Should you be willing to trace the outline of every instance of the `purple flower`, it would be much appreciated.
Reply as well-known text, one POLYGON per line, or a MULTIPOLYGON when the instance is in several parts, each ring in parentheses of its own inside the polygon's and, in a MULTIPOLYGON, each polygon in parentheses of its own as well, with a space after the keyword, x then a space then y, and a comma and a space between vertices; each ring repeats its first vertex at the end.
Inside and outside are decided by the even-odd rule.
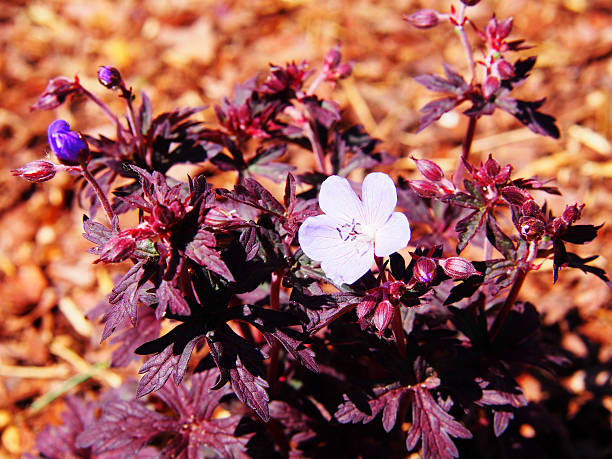
POLYGON ((48 141, 51 149, 60 162, 67 164, 78 164, 79 160, 88 152, 88 145, 83 139, 81 135, 70 130, 69 124, 63 120, 56 120, 48 126, 48 141))
POLYGON ((355 282, 370 269, 374 261, 374 255, 381 257, 387 256, 405 247, 410 239, 410 228, 407 217, 403 213, 393 211, 397 202, 397 191, 391 178, 383 173, 371 173, 365 178, 362 188, 362 200, 353 191, 347 179, 335 175, 327 178, 320 187, 319 204, 325 214, 307 218, 299 229, 298 237, 300 245, 307 256, 314 260, 319 261, 324 272, 334 283, 338 284, 355 282))

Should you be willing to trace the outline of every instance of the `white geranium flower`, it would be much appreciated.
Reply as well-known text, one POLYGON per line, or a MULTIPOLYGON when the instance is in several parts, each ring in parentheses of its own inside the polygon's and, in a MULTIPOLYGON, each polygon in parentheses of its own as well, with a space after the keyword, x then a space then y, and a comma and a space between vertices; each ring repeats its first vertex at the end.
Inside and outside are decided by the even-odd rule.
POLYGON ((361 199, 354 192, 347 179, 335 175, 329 177, 322 183, 319 198, 319 204, 324 214, 307 218, 299 229, 298 238, 300 245, 307 256, 316 261, 321 261, 321 266, 327 277, 337 284, 355 282, 371 268, 374 261, 374 255, 381 257, 387 256, 405 247, 410 239, 410 227, 407 217, 402 213, 394 211, 397 201, 397 192, 394 182, 387 174, 376 172, 368 175, 363 182, 361 199))

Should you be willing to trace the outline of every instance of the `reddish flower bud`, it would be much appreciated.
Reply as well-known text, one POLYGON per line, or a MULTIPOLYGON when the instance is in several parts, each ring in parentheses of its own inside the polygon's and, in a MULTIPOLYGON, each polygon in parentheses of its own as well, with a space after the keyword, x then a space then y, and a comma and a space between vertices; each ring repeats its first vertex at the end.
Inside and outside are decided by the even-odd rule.
POLYGON ((519 220, 519 229, 522 236, 527 240, 531 241, 536 240, 541 238, 545 230, 545 226, 544 222, 540 219, 530 216, 525 217, 521 217, 519 220))
POLYGON ((390 301, 384 300, 378 304, 374 313, 373 319, 373 323, 376 328, 379 332, 380 336, 387 327, 391 321, 394 313, 394 307, 390 301))
POLYGON ((387 288, 388 294, 391 299, 395 302, 398 302, 405 292, 406 288, 404 282, 400 281, 394 281, 396 282, 391 282, 384 284, 387 288))
POLYGON ((439 15, 435 10, 431 9, 422 9, 402 18, 416 28, 425 29, 433 27, 437 25, 439 21, 439 15))
POLYGON ((481 274, 474 267, 470 262, 460 257, 451 257, 449 258, 440 260, 439 264, 447 275, 455 279, 465 279, 474 275, 481 274))
POLYGON ((359 303, 356 309, 356 313, 359 320, 360 320, 370 313, 372 309, 376 306, 377 302, 372 295, 366 295, 363 302, 359 303))
POLYGON ((323 65, 325 70, 335 69, 340 63, 341 61, 341 53, 339 47, 335 46, 328 52, 324 59, 323 65))
POLYGON ((440 194, 440 188, 436 184, 429 181, 421 180, 409 180, 409 185, 413 191, 414 191, 422 197, 429 198, 437 196, 440 194))
POLYGON ((60 76, 50 80, 44 91, 35 103, 31 106, 31 110, 41 109, 46 110, 53 109, 61 105, 65 100, 67 96, 77 92, 80 88, 80 84, 77 77, 74 81, 66 77, 60 76))
POLYGON ((541 214, 541 210, 539 206, 537 205, 533 199, 530 199, 523 204, 521 209, 521 213, 525 216, 538 216, 541 214))
POLYGON ((483 94, 485 98, 488 98, 496 92, 501 86, 501 82, 497 76, 489 75, 486 79, 483 85, 483 94))
POLYGON ((507 61, 503 59, 502 59, 497 62, 496 67, 497 72, 502 79, 507 79, 511 78, 515 75, 514 71, 514 67, 507 61))
POLYGON ((123 81, 119 71, 116 68, 108 66, 101 66, 98 71, 97 75, 98 77, 98 81, 104 86, 109 89, 117 88, 121 85, 123 81))
POLYGON ((411 158, 415 161, 417 168, 421 174, 428 180, 436 182, 441 180, 444 176, 442 169, 435 163, 429 160, 423 159, 417 159, 411 156, 411 158))
POLYGON ((437 265, 435 261, 430 258, 422 257, 417 260, 413 273, 414 278, 418 281, 423 283, 427 283, 431 282, 435 274, 436 269, 437 265))
POLYGON ((346 78, 351 75, 353 69, 353 65, 350 63, 346 62, 336 67, 335 71, 333 73, 333 77, 338 80, 346 78))
POLYGON ((561 219, 568 225, 570 225, 576 221, 581 218, 581 212, 584 205, 579 206, 576 204, 572 206, 566 206, 566 207, 561 216, 561 219))
POLYGON ((473 6, 479 3, 481 1, 479 0, 461 0, 462 3, 468 6, 473 6))
POLYGON ((506 38, 510 33, 512 29, 513 23, 513 18, 511 17, 500 22, 497 27, 497 36, 502 40, 506 38))
POLYGON ((39 160, 30 162, 17 169, 10 171, 14 176, 18 176, 29 181, 37 183, 46 181, 52 179, 56 173, 56 165, 48 161, 42 160, 39 160))

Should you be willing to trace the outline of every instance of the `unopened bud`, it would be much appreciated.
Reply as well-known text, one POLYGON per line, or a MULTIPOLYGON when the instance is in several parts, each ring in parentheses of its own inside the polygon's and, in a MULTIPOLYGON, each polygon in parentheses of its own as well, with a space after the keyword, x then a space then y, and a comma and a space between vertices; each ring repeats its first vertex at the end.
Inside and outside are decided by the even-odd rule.
POLYGON ((391 299, 395 301, 399 301, 401 297, 402 297, 406 290, 406 287, 403 281, 396 281, 389 283, 388 288, 388 294, 391 299))
POLYGON ((541 210, 539 206, 537 205, 533 199, 531 199, 525 202, 524 202, 521 209, 521 213, 525 216, 537 216, 541 214, 541 210))
POLYGON ((323 64, 325 69, 334 69, 340 64, 341 60, 341 53, 339 48, 340 47, 336 46, 330 50, 327 54, 324 59, 324 63, 323 64))
POLYGON ((76 92, 81 88, 77 78, 73 80, 66 77, 61 76, 51 79, 48 83, 44 91, 35 103, 31 106, 31 110, 48 110, 56 108, 64 102, 67 96, 76 92))
POLYGON ((486 78, 486 79, 483 85, 483 94, 485 98, 488 98, 496 92, 500 87, 501 83, 498 77, 491 75, 486 78))
POLYGON ((431 9, 422 9, 411 14, 403 17, 403 19, 416 28, 424 29, 431 28, 437 25, 439 21, 439 14, 435 10, 431 9))
POLYGON ((384 300, 378 304, 374 313, 373 319, 373 323, 376 328, 379 332, 380 336, 387 327, 391 321, 393 317, 394 311, 394 307, 390 301, 384 300))
POLYGON ((411 157, 415 161, 418 171, 428 180, 436 182, 441 180, 444 176, 442 169, 435 163, 429 160, 423 159, 418 159, 411 157))
POLYGON ((422 283, 426 284, 432 281, 433 277, 434 277, 437 265, 433 259, 425 257, 422 257, 417 260, 413 273, 416 280, 422 283))
POLYGON ((122 83, 122 78, 119 71, 115 67, 105 66, 101 66, 98 71, 97 75, 98 77, 98 81, 104 86, 109 89, 118 88, 122 83))
POLYGON ((499 75, 502 79, 507 79, 511 78, 515 75, 514 68, 509 62, 503 59, 502 59, 497 62, 496 67, 497 71, 499 75))
POLYGON ((30 162, 17 169, 10 171, 14 176, 18 176, 26 180, 37 183, 46 181, 52 179, 56 173, 56 165, 48 161, 42 160, 39 160, 30 162))
POLYGON ((568 225, 570 225, 576 221, 581 218, 581 212, 584 205, 579 206, 576 204, 572 206, 566 206, 566 207, 561 216, 564 222, 568 225))
POLYGON ((356 309, 356 313, 359 320, 360 320, 371 312, 371 310, 375 307, 377 303, 374 298, 370 295, 366 295, 363 302, 359 303, 356 309))
POLYGON ((513 18, 511 17, 500 22, 497 27, 497 33, 498 37, 502 40, 506 38, 510 33, 512 29, 513 23, 513 18))
POLYGON ((473 6, 479 3, 481 1, 479 0, 461 0, 462 3, 468 6, 473 6))
POLYGON ((521 217, 519 220, 519 227, 521 235, 527 240, 531 241, 535 240, 540 239, 543 234, 545 230, 545 225, 543 221, 537 218, 528 216, 526 217, 521 217))
POLYGON ((440 188, 436 184, 429 181, 423 180, 409 180, 409 186, 418 194, 422 197, 429 198, 437 196, 440 194, 440 188))
POLYGON ((465 279, 471 277, 472 275, 476 275, 480 274, 474 267, 470 262, 460 257, 452 257, 438 261, 439 264, 447 275, 454 279, 465 279))

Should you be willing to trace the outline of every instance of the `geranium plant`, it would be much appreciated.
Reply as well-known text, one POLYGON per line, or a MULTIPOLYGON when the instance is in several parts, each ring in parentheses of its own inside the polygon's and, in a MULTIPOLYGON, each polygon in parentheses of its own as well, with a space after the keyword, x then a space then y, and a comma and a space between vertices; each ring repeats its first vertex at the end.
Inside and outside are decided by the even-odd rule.
POLYGON ((464 1, 447 14, 428 9, 406 15, 406 22, 418 28, 453 26, 465 48, 470 75, 465 78, 446 64, 443 75, 422 75, 415 79, 427 89, 445 94, 422 108, 421 130, 460 105, 469 121, 456 171, 445 171, 429 158, 413 158, 422 178, 410 178, 382 173, 396 158, 378 149, 379 142, 358 125, 347 125, 336 102, 319 97, 317 88, 350 75, 351 65, 342 61, 339 48, 331 49, 318 72, 311 72, 306 64, 272 65, 266 79, 249 79, 215 107, 219 125, 207 127, 192 117, 202 108, 182 108, 156 115, 146 94, 136 96, 115 67, 100 67, 98 81, 126 101, 128 119, 119 118, 76 78, 54 78, 33 107, 52 110, 76 94, 95 102, 115 126, 115 137, 80 135, 77 125, 56 119, 48 128, 49 146, 57 161, 37 160, 12 172, 28 180, 40 183, 66 171, 77 176, 75 185, 89 206, 83 219, 84 233, 99 264, 126 262, 129 268, 89 317, 105 324, 100 338, 115 344, 111 365, 123 366, 144 355, 138 385, 127 400, 124 392, 101 394, 97 402, 68 397, 64 425, 41 432, 36 447, 40 457, 381 457, 401 457, 418 450, 426 458, 477 457, 529 457, 529 447, 511 427, 514 416, 528 405, 515 378, 524 367, 538 367, 554 373, 561 360, 541 339, 537 308, 518 299, 525 277, 547 259, 553 259, 555 282, 562 268, 577 268, 609 282, 604 271, 589 264, 595 257, 582 258, 570 247, 593 241, 600 226, 578 224, 583 206, 572 203, 557 217, 534 192, 560 194, 556 187, 535 178, 514 178, 511 165, 501 164, 491 155, 483 164, 469 157, 477 121, 501 108, 538 135, 560 136, 554 118, 539 111, 544 101, 522 101, 509 96, 513 88, 528 77, 536 58, 512 60, 512 51, 527 49, 522 40, 509 40, 513 20, 493 17, 481 31, 466 15, 477 1, 464 1), (212 187, 201 173, 179 181, 166 175, 173 164, 208 164, 222 171, 234 171, 236 180, 231 189, 212 187), (318 169, 295 175, 290 153, 298 149, 311 151, 318 169), (474 57, 466 26, 469 22, 484 49, 481 59, 474 57), (261 176, 285 185, 283 196, 277 196, 258 181, 261 176), (119 217, 126 212, 138 212, 138 224, 126 228, 119 217), (482 248, 479 260, 461 256, 469 245, 482 248), (206 357, 194 362, 191 355, 197 350, 206 357), (485 455, 478 447, 486 443, 492 448, 485 455))

